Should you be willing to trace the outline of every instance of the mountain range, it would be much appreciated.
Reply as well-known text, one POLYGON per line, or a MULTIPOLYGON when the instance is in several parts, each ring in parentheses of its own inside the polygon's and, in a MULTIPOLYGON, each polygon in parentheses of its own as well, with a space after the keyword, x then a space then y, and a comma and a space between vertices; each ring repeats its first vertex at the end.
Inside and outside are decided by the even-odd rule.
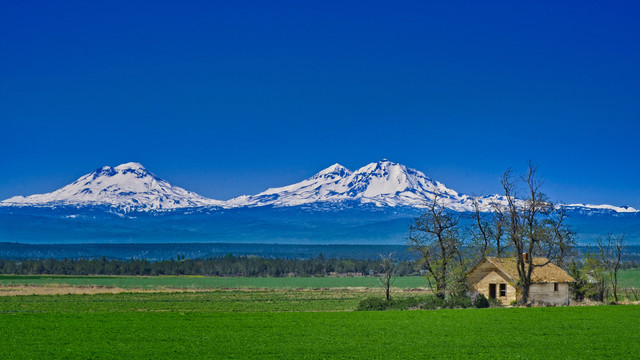
MULTIPOLYGON (((286 186, 268 189, 255 195, 244 195, 225 201, 210 199, 171 184, 148 170, 139 163, 131 162, 112 167, 104 166, 53 192, 26 196, 16 196, 0 202, 0 206, 15 207, 58 207, 62 206, 81 207, 100 206, 124 212, 159 212, 180 209, 227 209, 251 207, 287 207, 308 205, 336 208, 351 206, 372 205, 376 207, 402 207, 421 208, 438 193, 447 208, 460 212, 473 211, 473 197, 459 193, 432 179, 420 171, 384 159, 352 171, 339 164, 335 164, 300 182, 286 186)), ((636 213, 640 211, 629 206, 566 204, 569 208, 582 211, 604 211, 618 213, 636 213)), ((475 197, 483 211, 490 211, 492 202, 504 202, 501 195, 475 197)))
MULTIPOLYGON (((241 196, 225 201, 210 199, 170 184, 137 163, 126 163, 114 167, 104 166, 53 192, 26 196, 16 196, 0 202, 0 247, 12 242, 28 244, 145 243, 209 243, 314 244, 344 244, 373 245, 406 244, 409 223, 424 210, 425 203, 437 193, 448 207, 462 214, 461 220, 466 226, 472 224, 467 212, 473 210, 473 197, 459 193, 419 171, 387 160, 383 160, 352 171, 337 163, 302 181, 288 186, 270 188, 258 194, 241 196)), ((630 243, 640 243, 640 212, 634 208, 605 205, 568 204, 568 223, 576 230, 578 243, 587 244, 608 233, 626 233, 630 243)), ((491 203, 504 201, 499 194, 476 198, 483 212, 491 210, 491 203)))

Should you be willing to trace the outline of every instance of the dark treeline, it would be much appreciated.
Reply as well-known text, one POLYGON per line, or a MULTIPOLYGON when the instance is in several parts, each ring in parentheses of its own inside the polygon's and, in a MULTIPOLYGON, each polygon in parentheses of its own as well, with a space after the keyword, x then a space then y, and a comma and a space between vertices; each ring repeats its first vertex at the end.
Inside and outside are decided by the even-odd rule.
MULTIPOLYGON (((180 255, 177 260, 152 261, 135 259, 126 260, 90 259, 62 259, 0 260, 0 273, 4 274, 27 275, 39 275, 43 274, 56 275, 185 275, 271 277, 302 276, 324 276, 334 274, 361 274, 366 275, 379 273, 383 271, 382 260, 345 259, 325 258, 321 255, 312 259, 293 259, 250 257, 228 255, 224 257, 201 259, 185 259, 180 255)), ((397 263, 395 274, 401 276, 418 274, 415 262, 403 261, 397 263)))
MULTIPOLYGON (((143 259, 117 260, 102 259, 42 259, 16 260, 0 259, 0 274, 13 275, 137 275, 143 276, 166 275, 184 275, 266 277, 309 276, 325 276, 335 274, 351 274, 374 275, 384 272, 382 260, 345 259, 325 258, 321 255, 312 259, 294 259, 250 257, 228 255, 224 257, 201 259, 185 259, 180 255, 177 260, 151 261, 143 259)), ((393 274, 397 276, 404 276, 425 274, 416 261, 401 261, 395 263, 393 274)), ((638 268, 640 264, 634 260, 621 263, 620 269, 638 268)))

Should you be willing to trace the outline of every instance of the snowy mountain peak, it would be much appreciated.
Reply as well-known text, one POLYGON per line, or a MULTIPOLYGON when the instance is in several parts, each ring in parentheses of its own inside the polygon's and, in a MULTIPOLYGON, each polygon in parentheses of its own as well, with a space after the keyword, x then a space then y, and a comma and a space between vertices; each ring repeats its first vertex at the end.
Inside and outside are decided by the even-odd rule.
POLYGON ((64 205, 80 206, 93 205, 113 206, 126 210, 162 210, 178 208, 206 206, 213 205, 221 206, 222 202, 206 198, 170 184, 144 168, 141 164, 132 162, 119 165, 115 167, 105 166, 81 177, 72 183, 51 193, 31 195, 26 197, 18 196, 2 201, 2 205, 29 206, 41 206, 64 205))
POLYGON ((391 161, 384 159, 376 163, 371 163, 355 171, 353 175, 352 184, 350 195, 360 199, 364 202, 372 202, 379 206, 383 205, 396 206, 400 205, 413 206, 424 206, 427 201, 432 198, 436 193, 445 198, 447 202, 459 202, 463 200, 458 193, 435 181, 419 171, 391 161))
POLYGON ((382 171, 391 167, 403 166, 383 158, 381 161, 370 163, 362 167, 355 171, 356 173, 360 172, 364 173, 368 173, 373 172, 377 170, 382 171))
POLYGON ((131 171, 135 171, 139 170, 143 171, 147 171, 145 167, 141 164, 136 162, 129 162, 116 166, 115 169, 117 171, 127 171, 127 170, 131 171))
MULTIPOLYGON (((144 178, 145 176, 149 176, 155 178, 156 180, 160 180, 159 178, 144 168, 144 166, 139 163, 134 162, 130 162, 119 165, 115 167, 108 166, 104 166, 97 169, 93 172, 89 174, 94 180, 100 177, 111 177, 117 175, 117 174, 134 173, 140 178, 144 178)), ((79 181, 84 178, 80 178, 75 182, 79 181)))
POLYGON ((239 197, 226 202, 230 206, 261 206, 265 205, 284 206, 292 206, 319 202, 332 203, 347 201, 353 201, 373 204, 377 206, 422 206, 437 193, 446 198, 448 206, 460 210, 467 210, 471 208, 469 197, 463 196, 439 183, 432 180, 421 172, 391 161, 384 159, 378 162, 368 164, 353 172, 340 165, 336 164, 301 182, 287 186, 269 189, 257 195, 239 197))
POLYGON ((331 177, 343 177, 351 175, 351 171, 345 167, 337 163, 319 172, 312 177, 312 179, 314 178, 331 177))

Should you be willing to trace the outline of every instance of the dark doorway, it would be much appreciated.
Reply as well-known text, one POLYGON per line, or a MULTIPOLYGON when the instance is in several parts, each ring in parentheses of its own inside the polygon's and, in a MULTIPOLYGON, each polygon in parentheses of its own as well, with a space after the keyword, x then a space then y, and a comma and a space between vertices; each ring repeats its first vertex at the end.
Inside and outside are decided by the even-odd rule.
POLYGON ((489 284, 489 298, 496 298, 496 284, 489 284))

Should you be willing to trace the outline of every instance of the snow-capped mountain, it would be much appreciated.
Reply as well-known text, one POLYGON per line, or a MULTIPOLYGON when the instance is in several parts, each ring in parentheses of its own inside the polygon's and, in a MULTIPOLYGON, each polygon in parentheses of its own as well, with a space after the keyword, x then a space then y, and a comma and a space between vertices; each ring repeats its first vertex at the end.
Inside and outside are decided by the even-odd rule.
MULTIPOLYGON (((16 196, 0 202, 0 206, 41 207, 70 206, 107 206, 123 211, 155 211, 185 208, 234 208, 267 206, 286 207, 315 204, 339 208, 341 204, 357 205, 362 204, 380 207, 423 207, 438 193, 444 205, 455 211, 474 211, 473 197, 461 194, 430 178, 420 171, 386 160, 361 167, 353 172, 339 164, 335 164, 300 182, 287 186, 269 189, 256 195, 245 195, 226 201, 210 199, 170 184, 147 170, 140 163, 127 163, 115 167, 105 166, 80 178, 71 184, 50 193, 27 196, 16 196)), ((635 208, 597 205, 569 204, 567 208, 587 213, 604 212, 627 213, 639 213, 635 208)), ((476 198, 482 211, 491 211, 493 202, 504 203, 503 196, 492 195, 476 198)))
MULTIPOLYGON (((246 206, 294 206, 315 203, 336 203, 349 201, 380 206, 399 206, 422 207, 438 193, 447 207, 457 211, 473 211, 473 198, 463 195, 428 177, 422 172, 385 159, 376 163, 371 163, 353 172, 339 164, 335 164, 323 170, 311 177, 301 182, 287 186, 269 189, 256 195, 238 197, 227 201, 226 205, 231 207, 246 206)), ((483 209, 489 210, 491 200, 500 200, 499 196, 478 198, 483 209)))
POLYGON ((63 205, 80 206, 95 205, 115 207, 125 211, 137 210, 144 211, 209 206, 222 206, 223 202, 206 198, 182 188, 172 185, 150 172, 138 163, 130 162, 115 167, 105 166, 81 177, 71 184, 50 193, 25 196, 16 196, 0 202, 6 206, 56 206, 63 205))
MULTIPOLYGON (((128 163, 113 167, 105 166, 58 190, 45 194, 14 197, 0 202, 0 242, 45 243, 108 243, 150 242, 165 243, 182 242, 328 244, 405 244, 408 223, 422 212, 426 202, 437 193, 449 208, 459 211, 473 211, 473 198, 459 193, 432 179, 421 172, 387 160, 383 160, 352 171, 336 163, 303 181, 287 186, 269 189, 256 195, 242 196, 226 201, 209 199, 168 183, 136 163, 128 163)), ((575 228, 580 242, 591 243, 604 234, 624 232, 630 241, 640 243, 640 212, 634 208, 605 205, 569 204, 568 223, 575 228)), ((482 211, 491 211, 493 202, 505 201, 499 194, 478 198, 482 211)), ((461 221, 467 221, 470 217, 462 216, 461 221)))
POLYGON ((604 204, 600 205, 588 204, 569 204, 564 206, 569 209, 585 211, 611 211, 619 213, 636 213, 640 212, 640 210, 634 208, 629 206, 616 206, 604 204))

